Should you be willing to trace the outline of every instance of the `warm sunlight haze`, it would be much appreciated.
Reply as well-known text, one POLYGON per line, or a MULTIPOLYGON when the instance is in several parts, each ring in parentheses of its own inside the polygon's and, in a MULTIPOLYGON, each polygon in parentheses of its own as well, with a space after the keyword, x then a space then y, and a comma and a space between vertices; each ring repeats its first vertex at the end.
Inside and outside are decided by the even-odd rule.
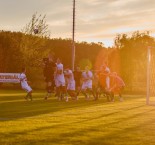
POLYGON ((155 145, 155 0, 0 0, 0 145, 155 145))

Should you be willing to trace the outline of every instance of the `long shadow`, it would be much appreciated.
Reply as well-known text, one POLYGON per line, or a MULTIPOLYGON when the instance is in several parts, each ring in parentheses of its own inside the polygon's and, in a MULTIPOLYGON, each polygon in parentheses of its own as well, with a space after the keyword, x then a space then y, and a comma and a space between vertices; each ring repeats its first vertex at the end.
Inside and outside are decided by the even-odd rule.
MULTIPOLYGON (((104 108, 104 106, 113 105, 106 102, 105 99, 101 99, 97 101, 86 101, 83 99, 80 100, 76 102, 59 102, 55 99, 53 98, 52 100, 44 101, 43 102, 42 98, 35 97, 36 100, 33 102, 29 102, 21 101, 21 97, 18 96, 15 101, 13 98, 13 101, 14 102, 2 102, 0 105, 0 121, 7 121, 20 119, 30 117, 34 117, 39 115, 57 112, 63 110, 63 111, 66 110, 77 108, 82 108, 84 109, 93 106, 98 106, 103 105, 104 108)), ((138 106, 130 108, 130 110, 133 109, 140 107, 144 107, 142 105, 140 106, 138 106)), ((115 104, 120 104, 120 102, 115 102, 115 104)), ((10 97, 11 98, 12 100, 12 97, 10 97)))
MULTIPOLYGON (((64 124, 60 123, 57 123, 59 124, 43 127, 41 127, 36 129, 28 130, 28 132, 24 131, 25 132, 17 132, 14 134, 27 134, 29 132, 40 131, 51 128, 56 129, 57 127, 61 127, 60 128, 64 126, 69 125, 71 123, 78 124, 85 123, 93 121, 98 120, 104 117, 105 119, 105 117, 109 117, 120 113, 120 111, 114 111, 116 112, 108 113, 107 113, 103 115, 101 115, 97 117, 93 117, 90 119, 91 118, 87 119, 83 119, 82 121, 74 121, 67 123, 62 123, 64 124)), ((149 112, 151 112, 155 110, 153 109, 151 110, 135 114, 131 116, 129 116, 122 118, 116 119, 118 120, 111 123, 108 123, 102 126, 102 127, 106 126, 110 126, 116 124, 126 122, 126 120, 130 120, 148 113, 149 112)))
MULTIPOLYGON (((100 145, 101 144, 108 145, 112 145, 112 143, 108 143, 107 141, 113 140, 115 142, 119 141, 119 144, 124 145, 126 141, 128 145, 130 145, 130 141, 132 145, 134 141, 135 142, 139 142, 137 143, 141 145, 151 144, 147 141, 140 140, 140 138, 149 138, 149 136, 144 135, 142 131, 142 133, 143 135, 141 137, 137 135, 135 131, 139 130, 143 127, 141 126, 145 126, 149 124, 154 123, 155 120, 152 119, 151 121, 147 121, 144 123, 133 127, 127 128, 124 129, 120 131, 121 130, 114 131, 114 132, 104 136, 96 138, 92 138, 85 144, 88 145, 92 145, 96 144, 100 145), (133 135, 132 138, 129 138, 127 135, 126 137, 126 133, 135 134, 135 138, 133 135)), ((154 141, 151 140, 149 141, 154 142, 153 145, 155 142, 155 139, 154 141)), ((145 130, 141 130, 143 131, 145 130)))
MULTIPOLYGON (((86 135, 90 132, 92 132, 97 133, 99 128, 109 127, 117 125, 119 123, 125 123, 127 119, 129 121, 132 119, 136 117, 140 117, 141 115, 145 115, 149 112, 154 111, 154 109, 147 111, 130 116, 127 117, 122 120, 122 117, 121 119, 113 122, 107 123, 103 125, 97 125, 92 127, 92 126, 86 129, 74 130, 76 131, 72 130, 71 132, 67 132, 67 134, 65 131, 59 134, 58 136, 54 137, 50 136, 52 137, 45 140, 47 141, 42 140, 38 140, 40 144, 41 142, 43 143, 45 142, 53 144, 51 143, 54 143, 61 144, 65 142, 68 143, 75 145, 83 144, 90 145, 92 144, 93 145, 95 144, 100 145, 100 144, 107 145, 105 144, 109 145, 107 142, 107 140, 118 140, 118 138, 123 140, 125 137, 125 133, 128 132, 134 133, 134 131, 139 129, 143 126, 153 123, 154 123, 155 120, 153 119, 149 121, 145 121, 145 122, 133 127, 125 128, 122 130, 118 130, 108 134, 104 135, 101 137, 96 138, 91 136, 91 137, 88 141, 80 140, 81 139, 75 140, 70 140, 69 138, 75 137, 77 136, 81 136, 81 137, 86 135)), ((2 137, 7 137, 7 138, 11 137, 15 137, 19 135, 26 135, 29 133, 41 131, 51 129, 55 129, 55 131, 58 127, 60 128, 70 124, 70 121, 69 123, 65 123, 51 126, 43 127, 37 129, 29 130, 30 131, 17 132, 13 134, 12 133, 8 134, 1 134, 2 137)), ((36 144, 37 144, 37 142, 32 140, 30 140, 31 143, 36 144)), ((79 122, 71 122, 74 123, 76 126, 76 123, 79 124, 79 122)), ((98 116, 97 119, 99 119, 98 116)), ((130 138, 125 138, 128 139, 130 138)), ((113 115, 112 113, 111 115, 113 115)))
MULTIPOLYGON (((89 141, 80 140, 78 141, 70 141, 70 143, 76 145, 76 144, 79 145, 80 142, 80 144, 93 145, 97 145, 95 144, 100 145, 98 144, 107 145, 105 144, 110 145, 105 141, 113 139, 115 142, 117 139, 120 140, 117 138, 121 138, 123 139, 126 132, 130 132, 134 133, 135 130, 137 130, 143 126, 153 123, 154 123, 155 120, 153 118, 151 121, 147 121, 139 125, 133 127, 127 128, 124 129, 120 131, 121 130, 114 131, 114 132, 107 135, 105 135, 99 138, 92 138, 92 135, 89 140, 89 141)), ((83 136, 89 133, 89 132, 93 132, 97 133, 97 132, 99 128, 110 127, 119 123, 122 123, 126 121, 127 119, 128 121, 136 117, 140 117, 140 116, 148 113, 149 112, 153 111, 155 110, 151 110, 149 111, 137 114, 127 118, 122 121, 122 119, 118 120, 120 121, 111 122, 113 123, 108 123, 104 125, 95 126, 88 129, 83 129, 79 131, 77 131, 70 133, 63 133, 59 135, 59 137, 64 139, 66 142, 66 144, 70 137, 72 136, 83 136)), ((49 139, 48 143, 49 142, 58 142, 56 143, 60 144, 63 142, 57 138, 52 138, 54 139, 49 139)), ((130 138, 125 138, 128 139, 130 138)))
POLYGON ((49 113, 52 113, 63 110, 63 111, 66 110, 77 108, 83 108, 83 109, 88 107, 101 105, 105 106, 110 104, 104 101, 105 100, 95 101, 87 101, 83 100, 83 99, 77 102, 58 102, 57 100, 51 99, 53 100, 45 101, 41 100, 37 100, 33 102, 28 102, 17 100, 19 101, 10 102, 6 102, 2 104, 1 103, 0 110, 0 121, 6 121, 19 119, 23 118, 36 116, 49 113))

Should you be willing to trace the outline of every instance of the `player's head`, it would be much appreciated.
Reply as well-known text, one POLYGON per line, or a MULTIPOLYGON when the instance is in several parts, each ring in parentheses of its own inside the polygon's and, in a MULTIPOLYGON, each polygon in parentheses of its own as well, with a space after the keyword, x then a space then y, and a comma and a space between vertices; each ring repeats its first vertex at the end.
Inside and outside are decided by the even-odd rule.
POLYGON ((69 71, 70 69, 69 65, 68 67, 67 65, 65 70, 69 71))
POLYGON ((106 68, 106 64, 104 63, 102 64, 100 69, 103 70, 106 68))
POLYGON ((49 60, 49 58, 43 58, 43 60, 44 64, 48 64, 49 60))
POLYGON ((60 64, 61 62, 61 61, 58 57, 57 59, 57 63, 60 64))
POLYGON ((80 66, 78 65, 76 68, 77 72, 78 71, 80 70, 80 66))
POLYGON ((23 66, 21 70, 24 74, 26 72, 26 68, 24 67, 23 66))

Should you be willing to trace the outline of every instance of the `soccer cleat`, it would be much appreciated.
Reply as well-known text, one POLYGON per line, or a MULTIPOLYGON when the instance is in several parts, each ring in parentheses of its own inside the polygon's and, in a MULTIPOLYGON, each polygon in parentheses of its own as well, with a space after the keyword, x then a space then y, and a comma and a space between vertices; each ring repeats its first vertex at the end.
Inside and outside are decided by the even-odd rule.
POLYGON ((29 96, 30 101, 32 101, 32 96, 29 96))
POLYGON ((45 95, 44 100, 47 100, 49 98, 46 96, 45 95))

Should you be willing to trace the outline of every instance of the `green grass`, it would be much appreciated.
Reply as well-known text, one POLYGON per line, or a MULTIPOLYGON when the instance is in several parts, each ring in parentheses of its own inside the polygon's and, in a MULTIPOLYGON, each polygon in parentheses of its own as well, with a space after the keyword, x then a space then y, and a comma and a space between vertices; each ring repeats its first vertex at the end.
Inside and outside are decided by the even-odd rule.
POLYGON ((125 101, 123 102, 116 101, 115 103, 107 103, 103 97, 98 101, 86 101, 82 98, 77 102, 69 101, 71 102, 58 102, 54 97, 47 101, 43 101, 44 92, 34 93, 34 102, 26 102, 23 98, 25 93, 21 91, 10 91, 12 90, 4 91, 0 90, 0 145, 68 145, 155 145, 155 106, 145 106, 145 96, 135 96, 125 95, 125 101))

